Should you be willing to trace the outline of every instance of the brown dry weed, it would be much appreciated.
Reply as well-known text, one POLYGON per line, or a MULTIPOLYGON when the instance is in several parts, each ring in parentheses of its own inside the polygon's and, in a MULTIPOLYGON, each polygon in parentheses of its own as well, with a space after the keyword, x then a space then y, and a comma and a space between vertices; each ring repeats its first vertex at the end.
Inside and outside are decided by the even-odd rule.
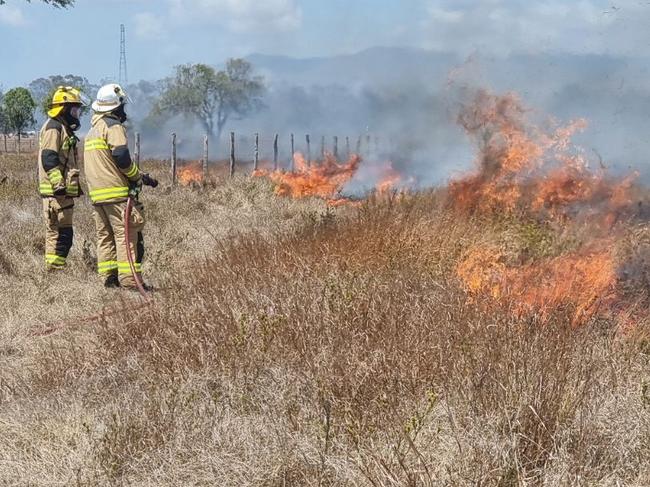
MULTIPOLYGON (((598 317, 579 329, 570 327, 571 309, 559 309, 543 323, 534 316, 516 318, 467 297, 453 271, 464 250, 485 240, 505 247, 526 245, 546 256, 570 247, 572 238, 556 240, 521 230, 521 223, 460 218, 445 208, 442 190, 371 199, 359 208, 328 209, 321 201, 276 198, 266 181, 240 176, 231 181, 219 177, 205 185, 171 188, 168 180, 143 195, 148 218, 146 276, 158 288, 153 306, 136 309, 137 296, 120 291, 105 291, 95 274, 91 207, 83 200, 77 205, 75 244, 67 271, 49 275, 42 271, 43 233, 30 158, 1 157, 0 207, 6 216, 0 251, 0 482, 4 485, 44 485, 439 486, 641 486, 650 484, 650 345, 647 321, 624 333, 598 317), (128 310, 92 322, 83 319, 104 310, 128 310), (53 334, 37 336, 50 323, 66 324, 53 334)), ((625 252, 643 254, 647 231, 634 227, 625 252)), ((164 172, 163 164, 148 160, 143 166, 158 175, 164 172)))

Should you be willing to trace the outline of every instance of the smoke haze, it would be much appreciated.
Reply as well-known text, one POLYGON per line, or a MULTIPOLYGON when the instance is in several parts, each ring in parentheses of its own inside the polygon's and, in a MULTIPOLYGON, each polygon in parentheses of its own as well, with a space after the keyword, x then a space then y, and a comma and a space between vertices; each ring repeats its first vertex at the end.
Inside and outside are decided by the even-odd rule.
MULTIPOLYGON (((589 127, 574 139, 593 159, 615 171, 639 170, 644 175, 650 146, 650 83, 646 81, 647 66, 642 58, 627 58, 593 54, 512 54, 504 57, 476 54, 468 56, 409 48, 373 48, 354 55, 303 60, 279 56, 251 55, 248 59, 266 80, 268 89, 263 110, 243 120, 230 120, 224 132, 236 131, 238 156, 244 160, 252 159, 253 133, 260 132, 262 160, 272 158, 272 136, 279 133, 281 165, 288 166, 290 157, 290 134, 295 134, 295 149, 306 152, 305 134, 311 135, 311 157, 319 156, 324 135, 327 151, 333 151, 333 137, 338 136, 338 155, 346 156, 346 136, 353 153, 361 136, 361 151, 366 163, 391 161, 396 168, 422 185, 438 184, 472 166, 473 150, 456 121, 459 105, 465 101, 463 94, 475 88, 485 88, 497 92, 515 91, 540 119, 550 116, 562 121, 586 117, 589 127)), ((202 154, 202 135, 199 126, 179 117, 170 117, 161 132, 145 131, 144 148, 150 155, 168 155, 168 133, 174 131, 179 135, 179 155, 197 160, 202 154)), ((138 127, 152 104, 141 93, 136 99, 145 101, 132 106, 138 127)), ((227 158, 227 139, 219 142, 212 141, 211 158, 227 158)))

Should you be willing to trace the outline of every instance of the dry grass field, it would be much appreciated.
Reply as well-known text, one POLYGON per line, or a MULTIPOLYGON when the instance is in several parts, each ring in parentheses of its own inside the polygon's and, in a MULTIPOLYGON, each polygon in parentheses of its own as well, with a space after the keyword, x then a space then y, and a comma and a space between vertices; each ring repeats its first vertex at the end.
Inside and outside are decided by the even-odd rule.
MULTIPOLYGON (((650 322, 647 315, 648 285, 645 256, 650 255, 650 227, 640 219, 616 222, 620 238, 609 244, 616 256, 617 298, 584 304, 581 286, 565 288, 578 299, 551 292, 543 306, 517 307, 516 294, 481 292, 489 278, 464 279, 474 249, 503 248, 502 265, 525 265, 529 285, 548 288, 534 266, 576 252, 586 238, 585 225, 551 226, 522 214, 470 213, 450 209, 447 189, 376 196, 361 204, 328 209, 322 200, 279 198, 265 178, 217 179, 203 186, 170 188, 169 180, 142 195, 147 214, 145 276, 157 289, 152 307, 138 307, 139 299, 133 292, 105 290, 94 273, 93 223, 90 206, 84 198, 77 205, 74 247, 66 271, 50 275, 42 271, 43 232, 32 157, 0 156, 0 207, 6 218, 0 233, 0 485, 249 486, 650 486, 650 322), (631 261, 641 272, 623 282, 622 272, 631 261), (83 319, 105 310, 108 316, 94 321, 83 319), (62 328, 41 337, 51 322, 62 328)), ((146 160, 145 169, 161 176, 161 164, 146 160)))

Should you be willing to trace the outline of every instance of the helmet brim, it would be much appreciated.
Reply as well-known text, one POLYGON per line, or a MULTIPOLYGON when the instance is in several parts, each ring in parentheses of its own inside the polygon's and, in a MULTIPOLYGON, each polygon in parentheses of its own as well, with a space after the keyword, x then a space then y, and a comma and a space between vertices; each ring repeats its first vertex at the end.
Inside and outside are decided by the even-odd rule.
POLYGON ((55 118, 59 116, 63 110, 64 109, 64 105, 59 105, 53 106, 48 110, 47 114, 49 118, 55 118))
POLYGON ((120 106, 120 104, 119 103, 115 104, 100 104, 96 101, 94 102, 93 102, 91 106, 94 111, 100 113, 105 113, 110 112, 114 110, 120 106))

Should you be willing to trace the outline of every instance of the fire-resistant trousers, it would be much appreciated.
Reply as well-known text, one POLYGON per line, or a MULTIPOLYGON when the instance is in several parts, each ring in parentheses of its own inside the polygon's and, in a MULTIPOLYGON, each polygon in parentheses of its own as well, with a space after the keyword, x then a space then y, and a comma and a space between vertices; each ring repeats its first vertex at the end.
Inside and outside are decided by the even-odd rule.
POLYGON ((46 227, 45 250, 45 265, 48 270, 60 269, 65 266, 67 257, 72 246, 73 240, 73 213, 74 201, 70 198, 63 198, 47 197, 43 199, 43 213, 46 227))
MULTIPOLYGON (((136 285, 130 268, 126 251, 126 237, 124 215, 127 202, 101 204, 93 206, 96 226, 98 273, 105 278, 112 274, 118 274, 120 285, 124 287, 135 287, 136 285)), ((141 203, 136 202, 132 209, 129 230, 129 244, 134 261, 136 272, 140 274, 144 250, 142 231, 145 223, 143 207, 141 203)))

